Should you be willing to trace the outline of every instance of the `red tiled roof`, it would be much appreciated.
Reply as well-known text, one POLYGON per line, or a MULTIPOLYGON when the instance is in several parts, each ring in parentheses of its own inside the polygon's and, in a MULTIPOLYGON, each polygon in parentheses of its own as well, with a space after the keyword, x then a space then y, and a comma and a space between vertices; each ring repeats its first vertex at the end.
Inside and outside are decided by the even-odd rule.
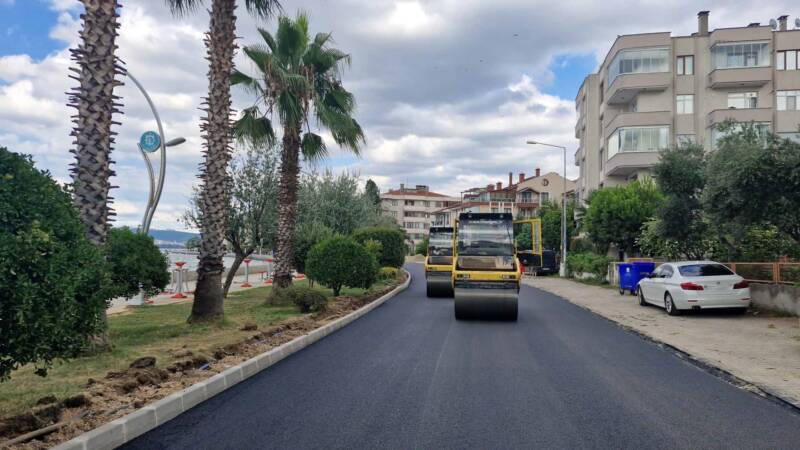
POLYGON ((412 195, 428 197, 449 197, 449 196, 430 191, 425 191, 407 190, 403 191, 399 190, 391 190, 381 195, 412 195))

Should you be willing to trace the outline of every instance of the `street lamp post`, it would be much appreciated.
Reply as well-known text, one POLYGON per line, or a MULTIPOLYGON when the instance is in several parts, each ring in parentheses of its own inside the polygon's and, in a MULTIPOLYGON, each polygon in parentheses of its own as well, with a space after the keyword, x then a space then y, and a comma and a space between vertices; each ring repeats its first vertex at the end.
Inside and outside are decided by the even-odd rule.
POLYGON ((566 206, 567 198, 567 179, 566 168, 567 166, 566 147, 557 145, 550 144, 532 140, 528 140, 526 144, 535 145, 541 145, 563 149, 563 182, 562 205, 561 236, 561 261, 559 271, 560 276, 566 277, 567 273, 566 269, 567 249, 567 241, 566 222, 567 210, 566 206))

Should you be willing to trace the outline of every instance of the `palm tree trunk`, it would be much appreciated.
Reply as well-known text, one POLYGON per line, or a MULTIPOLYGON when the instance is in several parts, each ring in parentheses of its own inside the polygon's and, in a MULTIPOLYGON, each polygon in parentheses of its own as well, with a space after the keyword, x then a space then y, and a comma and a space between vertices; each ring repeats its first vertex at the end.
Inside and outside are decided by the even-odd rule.
POLYGON ((195 297, 189 322, 200 322, 222 318, 224 311, 222 283, 226 210, 228 206, 230 184, 227 169, 231 154, 231 144, 232 140, 231 121, 230 75, 234 66, 233 59, 235 51, 235 0, 214 0, 210 14, 210 28, 205 39, 209 64, 209 95, 206 101, 206 114, 201 125, 204 139, 205 157, 201 170, 202 189, 200 195, 200 219, 201 243, 195 297))
POLYGON ((105 243, 109 225, 109 217, 114 215, 113 210, 108 206, 110 185, 109 178, 115 174, 110 166, 113 162, 110 158, 115 133, 111 131, 113 113, 119 113, 120 104, 114 102, 120 98, 114 95, 114 88, 122 83, 115 79, 116 75, 124 73, 115 56, 118 22, 117 9, 119 5, 117 1, 99 0, 82 0, 85 10, 78 48, 69 50, 77 67, 70 69, 76 74, 69 76, 79 82, 79 86, 70 90, 68 106, 76 108, 77 114, 73 117, 74 127, 71 135, 75 137, 75 148, 69 151, 75 155, 76 161, 71 170, 74 186, 73 200, 86 229, 88 240, 97 246, 105 243))
POLYGON ((300 138, 298 130, 288 127, 284 127, 281 158, 281 170, 278 191, 278 224, 276 236, 274 285, 280 288, 288 287, 292 282, 291 274, 293 255, 293 243, 296 220, 297 194, 298 186, 300 138))
MULTIPOLYGON (((74 154, 76 160, 71 170, 73 182, 73 201, 85 228, 88 240, 97 247, 105 244, 109 226, 109 217, 115 215, 109 205, 110 177, 114 175, 110 156, 116 133, 111 131, 114 113, 120 113, 119 97, 114 95, 114 87, 123 84, 114 77, 119 74, 124 74, 124 69, 118 64, 115 54, 118 31, 117 1, 99 0, 82 0, 85 9, 78 48, 70 50, 72 59, 77 67, 69 69, 75 74, 69 76, 80 84, 68 93, 68 106, 78 110, 73 119, 74 127, 71 133, 75 146, 70 152, 74 154)), ((107 348, 109 344, 107 333, 107 318, 104 310, 100 318, 103 331, 99 335, 91 337, 91 345, 97 348, 107 348)))

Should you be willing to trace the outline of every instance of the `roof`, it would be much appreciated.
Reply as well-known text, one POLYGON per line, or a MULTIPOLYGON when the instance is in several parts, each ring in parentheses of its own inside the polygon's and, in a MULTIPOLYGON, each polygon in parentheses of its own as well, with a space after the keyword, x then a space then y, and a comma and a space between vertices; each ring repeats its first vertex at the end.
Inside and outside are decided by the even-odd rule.
POLYGON ((408 189, 404 190, 390 190, 380 195, 392 195, 415 196, 431 197, 442 198, 449 198, 450 196, 430 191, 423 191, 411 190, 408 189))

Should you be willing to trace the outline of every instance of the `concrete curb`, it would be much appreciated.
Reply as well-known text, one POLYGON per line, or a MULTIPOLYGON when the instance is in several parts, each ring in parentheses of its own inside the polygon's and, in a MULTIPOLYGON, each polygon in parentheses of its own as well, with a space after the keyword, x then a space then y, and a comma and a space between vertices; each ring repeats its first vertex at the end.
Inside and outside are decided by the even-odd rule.
POLYGON ((761 397, 795 413, 800 414, 800 402, 790 397, 782 395, 766 386, 748 381, 702 358, 693 355, 688 351, 680 348, 649 335, 633 327, 618 321, 586 306, 576 303, 565 297, 549 290, 527 283, 523 283, 529 287, 544 291, 563 299, 573 305, 612 323, 623 330, 633 333, 642 339, 672 352, 677 357, 740 389, 744 390, 761 397))
POLYGON ((195 406, 269 367, 347 325, 381 305, 407 288, 411 281, 411 274, 403 268, 408 277, 405 282, 380 298, 345 316, 279 346, 182 390, 169 395, 132 413, 112 421, 76 437, 55 447, 56 450, 102 450, 115 448, 163 424, 195 406))

